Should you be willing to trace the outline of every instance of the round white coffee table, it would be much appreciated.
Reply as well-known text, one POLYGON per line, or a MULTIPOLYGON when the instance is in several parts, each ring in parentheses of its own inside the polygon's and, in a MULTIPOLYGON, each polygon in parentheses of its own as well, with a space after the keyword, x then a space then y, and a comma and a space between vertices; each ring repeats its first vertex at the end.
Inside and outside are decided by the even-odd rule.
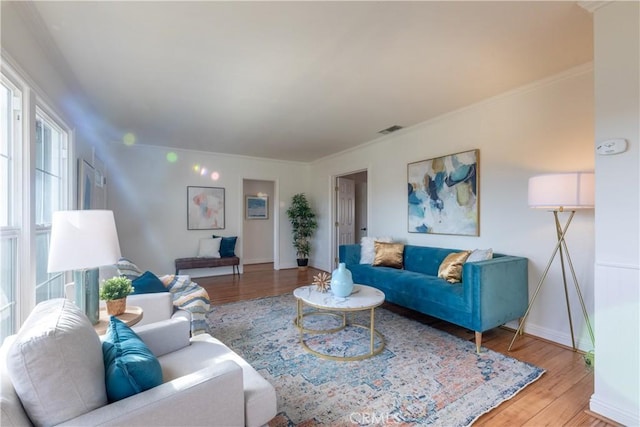
POLYGON ((343 361, 353 361, 362 360, 378 354, 383 350, 385 345, 384 338, 375 328, 375 308, 381 305, 385 299, 384 293, 378 289, 365 285, 355 284, 351 295, 344 298, 336 297, 329 291, 325 293, 317 291, 315 284, 296 288, 293 293, 297 300, 297 315, 294 323, 300 331, 300 341, 303 348, 310 353, 325 359, 343 361), (304 338, 304 333, 315 334, 325 334, 334 333, 346 328, 348 326, 370 330, 370 344, 368 352, 353 356, 341 356, 318 352, 308 346, 304 338), (342 324, 336 328, 321 330, 308 329, 304 327, 304 317, 312 315, 328 315, 342 318, 342 324), (347 313, 370 310, 370 322, 368 326, 347 322, 347 313), (304 305, 316 308, 316 311, 303 312, 304 305), (380 342, 376 348, 375 344, 376 335, 380 342))

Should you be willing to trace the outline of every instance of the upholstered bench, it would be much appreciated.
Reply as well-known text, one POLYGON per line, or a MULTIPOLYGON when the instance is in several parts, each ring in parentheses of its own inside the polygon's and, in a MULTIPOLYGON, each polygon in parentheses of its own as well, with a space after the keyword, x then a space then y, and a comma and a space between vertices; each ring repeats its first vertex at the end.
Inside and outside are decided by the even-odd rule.
POLYGON ((175 271, 177 275, 181 269, 206 268, 211 268, 225 266, 233 266, 233 274, 239 274, 239 258, 235 256, 232 257, 223 257, 219 258, 207 257, 199 257, 181 258, 175 259, 175 271))

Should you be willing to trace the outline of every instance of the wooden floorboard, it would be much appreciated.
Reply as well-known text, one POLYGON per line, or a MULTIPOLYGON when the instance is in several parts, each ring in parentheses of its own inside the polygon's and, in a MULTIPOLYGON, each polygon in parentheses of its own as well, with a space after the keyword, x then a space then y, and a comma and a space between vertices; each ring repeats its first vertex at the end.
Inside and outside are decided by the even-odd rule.
MULTIPOLYGON (((582 355, 560 345, 525 334, 517 338, 511 352, 507 351, 514 332, 505 328, 496 328, 483 334, 483 346, 490 349, 538 366, 547 370, 543 376, 511 399, 478 419, 475 425, 484 426, 565 426, 618 427, 616 423, 596 417, 588 411, 590 397, 593 393, 593 370, 585 365, 582 355)), ((193 279, 207 290, 213 305, 290 293, 299 286, 309 284, 320 271, 309 267, 305 272, 297 269, 273 270, 272 263, 245 265, 243 274, 193 279)), ((473 331, 394 305, 385 303, 383 307, 464 339, 474 341, 473 331)))

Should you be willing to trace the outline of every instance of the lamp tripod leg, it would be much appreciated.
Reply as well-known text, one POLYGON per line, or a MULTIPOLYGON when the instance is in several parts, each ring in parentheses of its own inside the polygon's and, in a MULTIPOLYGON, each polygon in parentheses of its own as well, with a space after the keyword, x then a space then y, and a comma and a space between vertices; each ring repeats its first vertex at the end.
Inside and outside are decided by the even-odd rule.
POLYGON ((580 288, 578 283, 577 278, 568 249, 567 245, 565 240, 563 240, 564 252, 566 253, 568 262, 572 276, 577 295, 579 300, 590 338, 593 345, 595 345, 594 333, 592 328, 588 314, 580 288))
MULTIPOLYGON (((564 239, 564 235, 560 224, 557 211, 553 211, 554 215, 556 227, 558 242, 560 245, 559 249, 561 270, 566 304, 571 336, 572 345, 573 351, 576 351, 575 339, 569 298, 567 285, 565 264, 564 257, 564 252, 567 252, 567 258, 569 256, 564 239)), ((572 214, 573 217, 573 211, 572 214)))
MULTIPOLYGON (((524 325, 532 307, 536 300, 542 285, 549 271, 553 261, 562 244, 565 235, 575 213, 573 210, 572 212, 560 234, 557 242, 540 280, 537 286, 531 301, 528 306, 526 311, 520 322, 519 326, 514 335, 508 348, 510 352, 517 336, 522 333, 524 325)), ((554 212, 557 221, 557 211, 554 212)), ((557 226, 560 225, 556 221, 557 226)))

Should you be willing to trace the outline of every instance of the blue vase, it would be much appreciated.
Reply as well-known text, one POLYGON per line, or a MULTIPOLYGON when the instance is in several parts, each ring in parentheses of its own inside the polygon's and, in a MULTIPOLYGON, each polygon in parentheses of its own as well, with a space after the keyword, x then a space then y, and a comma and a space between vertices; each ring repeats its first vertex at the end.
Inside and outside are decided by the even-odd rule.
POLYGON ((338 268, 333 271, 330 284, 333 295, 337 297, 346 297, 350 295, 352 291, 354 286, 351 273, 346 267, 345 263, 339 263, 338 268))

